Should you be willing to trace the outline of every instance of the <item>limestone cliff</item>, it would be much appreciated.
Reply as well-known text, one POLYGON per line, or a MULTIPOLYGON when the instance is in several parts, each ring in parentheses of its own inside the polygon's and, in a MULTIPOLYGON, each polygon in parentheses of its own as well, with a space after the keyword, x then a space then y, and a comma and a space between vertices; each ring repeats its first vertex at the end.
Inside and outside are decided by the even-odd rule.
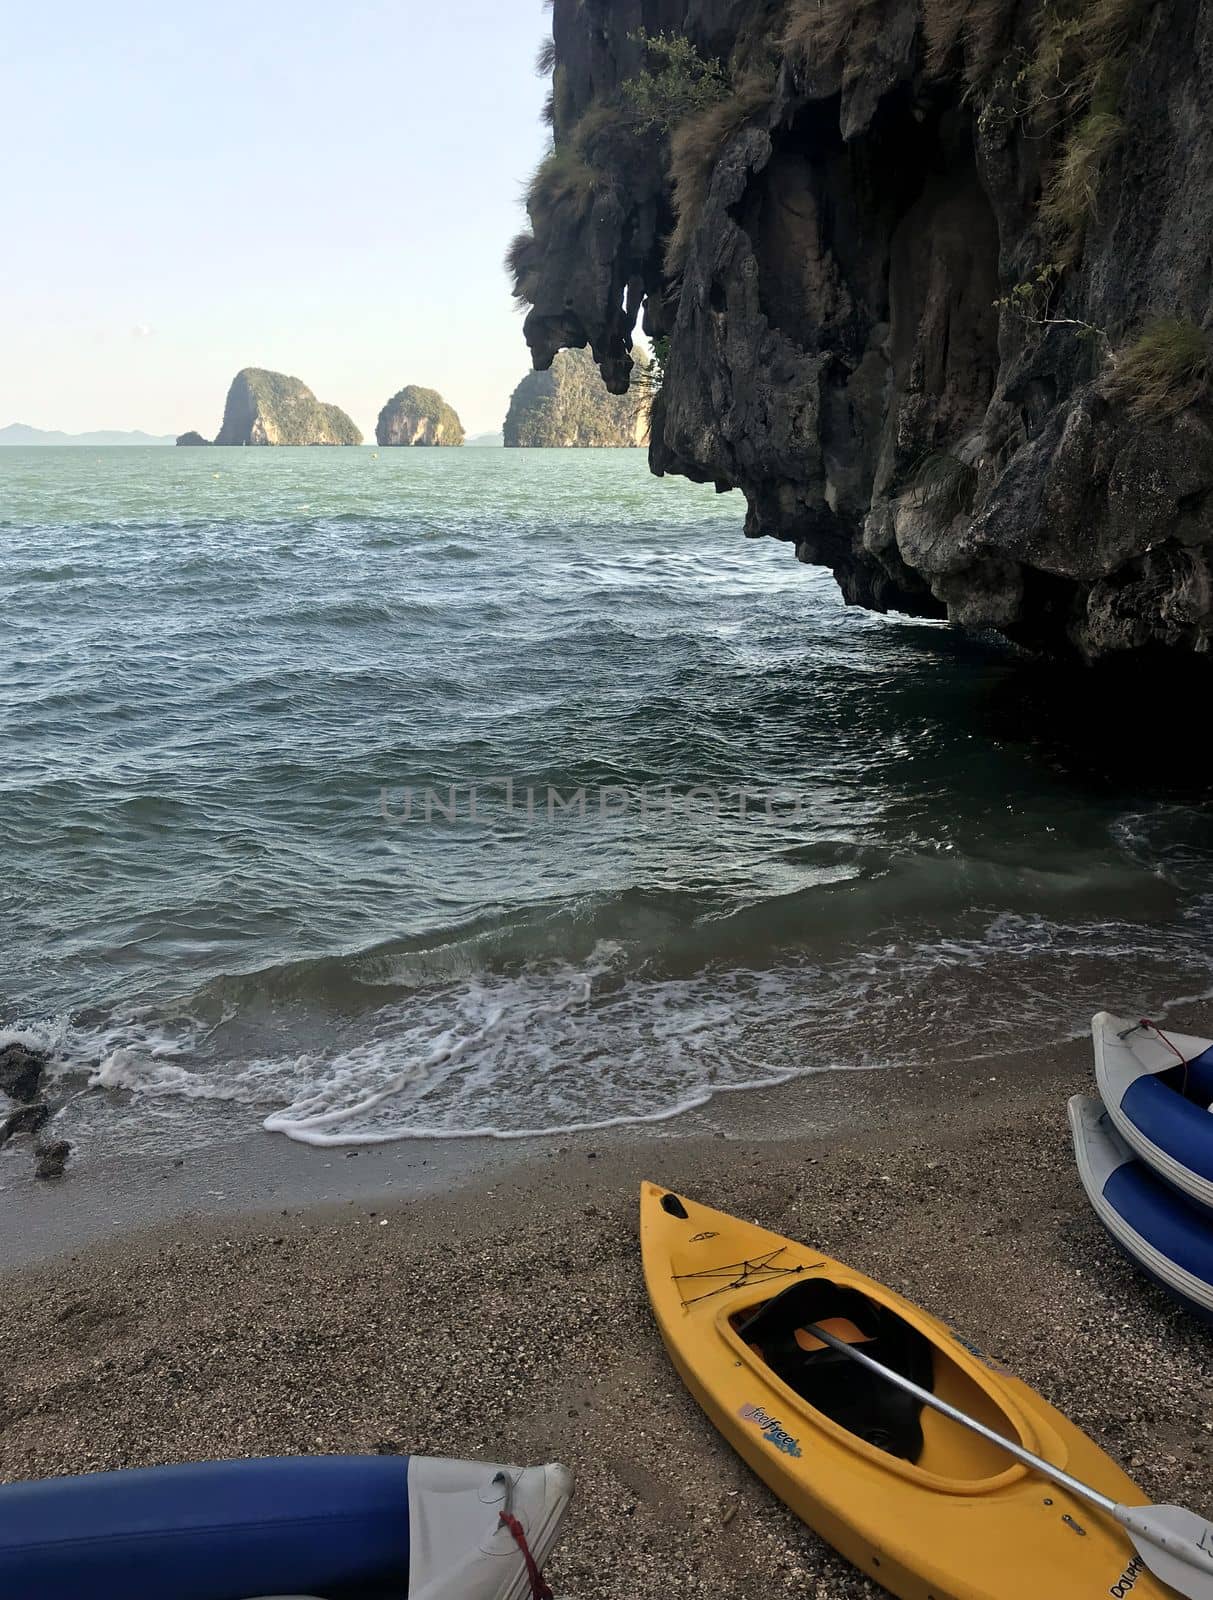
POLYGON ((638 350, 633 353, 639 376, 622 396, 609 392, 590 355, 582 350, 565 350, 556 355, 548 371, 529 373, 514 390, 503 429, 506 447, 638 447, 648 441, 648 417, 651 389, 647 381, 649 358, 638 350))
POLYGON ((1135 648, 1207 652, 1213 632, 1213 413, 1209 330, 1213 315, 1213 7, 1190 0, 554 0, 553 154, 538 173, 528 201, 533 227, 510 252, 536 366, 546 369, 561 346, 589 344, 612 390, 627 386, 633 324, 639 312, 665 354, 650 448, 652 468, 742 489, 748 503, 747 532, 791 541, 801 560, 830 566, 849 602, 998 629, 1025 645, 1094 657, 1135 648))
POLYGON ((436 390, 409 385, 400 390, 385 405, 377 418, 376 439, 380 446, 459 446, 464 443, 465 433, 458 415, 436 390))
MULTIPOLYGON (((350 418, 336 406, 319 402, 309 388, 298 379, 262 369, 246 368, 237 374, 229 389, 221 428, 213 443, 217 445, 361 445, 363 436, 350 418)), ((178 445, 196 445, 208 442, 193 431, 178 438, 178 445)))

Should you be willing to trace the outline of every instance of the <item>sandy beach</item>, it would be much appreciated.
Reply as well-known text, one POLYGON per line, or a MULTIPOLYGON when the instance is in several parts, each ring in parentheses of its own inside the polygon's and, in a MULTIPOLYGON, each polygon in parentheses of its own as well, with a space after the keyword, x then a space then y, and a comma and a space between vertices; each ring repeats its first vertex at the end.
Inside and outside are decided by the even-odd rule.
POLYGON ((810 1595, 822 1600, 877 1593, 783 1509, 713 1432, 673 1373, 651 1323, 637 1253, 636 1186, 645 1175, 814 1243, 909 1294, 1039 1388, 1129 1468, 1148 1495, 1209 1508, 1210 1392, 1207 1336, 1122 1262, 1089 1214, 1072 1170, 1063 1098, 1087 1083, 1087 1049, 1080 1041, 1031 1072, 948 1068, 916 1075, 852 1074, 807 1081, 797 1093, 816 1098, 821 1131, 785 1139, 652 1137, 607 1145, 589 1138, 531 1150, 526 1160, 402 1203, 360 1194, 339 1204, 167 1223, 7 1273, 0 1283, 0 1335, 5 1353, 0 1429, 0 1475, 8 1479, 217 1456, 316 1451, 409 1451, 531 1460, 559 1457, 578 1470, 578 1498, 551 1573, 557 1595, 584 1600, 810 1595))

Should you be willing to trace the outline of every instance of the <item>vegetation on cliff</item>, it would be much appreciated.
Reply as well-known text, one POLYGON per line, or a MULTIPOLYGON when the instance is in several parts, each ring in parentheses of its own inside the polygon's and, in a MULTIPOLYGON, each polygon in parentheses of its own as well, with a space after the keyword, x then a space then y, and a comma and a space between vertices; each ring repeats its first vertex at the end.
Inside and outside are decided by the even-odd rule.
POLYGON ((634 447, 647 443, 650 390, 646 380, 651 364, 648 355, 638 348, 632 355, 638 374, 627 394, 613 395, 606 388, 590 353, 572 349, 559 352, 548 371, 528 373, 515 389, 504 425, 504 442, 507 447, 634 447))
POLYGON ((345 446, 357 446, 362 444, 363 438, 361 431, 341 408, 331 403, 320 403, 320 413, 327 436, 312 442, 345 446))
MULTIPOLYGON (((349 417, 335 405, 319 402, 311 390, 297 378, 263 369, 246 368, 236 375, 229 389, 222 424, 213 444, 266 446, 281 445, 361 445, 362 434, 349 417)), ((197 445, 209 442, 195 431, 179 436, 178 445, 197 445)))
POLYGON ((397 392, 382 408, 376 424, 376 440, 382 446, 461 446, 465 439, 464 428, 455 410, 433 389, 410 385, 397 392))
POLYGON ((1105 397, 1124 404, 1132 417, 1142 420, 1171 417, 1206 398, 1213 375, 1213 343, 1208 332, 1184 319, 1170 318, 1154 321, 1134 342, 1117 354, 1102 386, 1105 397))
POLYGON ((666 269, 674 276, 683 270, 716 163, 727 144, 757 116, 770 109, 773 82, 768 74, 757 71, 748 73, 721 98, 692 113, 671 128, 668 159, 675 224, 666 246, 665 259, 666 269))
POLYGON ((711 57, 705 58, 686 35, 659 33, 654 36, 641 29, 633 37, 647 48, 649 61, 643 69, 622 84, 621 103, 640 133, 654 129, 666 134, 690 117, 700 114, 727 97, 731 89, 730 73, 722 63, 711 57))

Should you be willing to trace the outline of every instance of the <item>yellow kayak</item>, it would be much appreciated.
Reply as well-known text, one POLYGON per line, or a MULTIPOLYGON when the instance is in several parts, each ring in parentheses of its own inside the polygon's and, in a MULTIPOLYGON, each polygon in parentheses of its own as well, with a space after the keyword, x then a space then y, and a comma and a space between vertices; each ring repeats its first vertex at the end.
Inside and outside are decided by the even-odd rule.
POLYGON ((1173 1593, 1147 1571, 1119 1526, 1101 1512, 1014 1461, 995 1445, 927 1407, 803 1331, 814 1322, 1030 1451, 1121 1503, 1146 1504, 1145 1497, 1104 1452, 1025 1384, 985 1362, 941 1323, 884 1286, 802 1245, 645 1183, 641 1197, 641 1239, 646 1282, 662 1337, 689 1390, 730 1444, 799 1517, 882 1587, 905 1600, 1073 1600, 1111 1596, 1161 1600, 1173 1593))

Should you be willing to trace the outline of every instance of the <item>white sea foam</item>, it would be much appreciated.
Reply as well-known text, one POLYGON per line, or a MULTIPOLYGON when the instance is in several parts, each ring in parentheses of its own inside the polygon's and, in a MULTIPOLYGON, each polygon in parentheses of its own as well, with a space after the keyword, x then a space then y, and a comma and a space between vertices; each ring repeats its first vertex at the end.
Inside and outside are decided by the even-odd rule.
POLYGON ((31 1022, 27 1024, 18 1024, 0 1029, 0 1050, 15 1044, 20 1044, 28 1049, 45 1051, 57 1056, 63 1051, 72 1031, 70 1019, 64 1015, 31 1022))
POLYGON ((1044 1052, 1083 1033, 1090 1013, 1109 1004, 1154 1015, 1213 996, 1213 954, 1187 923, 1062 922, 999 911, 964 935, 926 937, 907 927, 831 961, 787 960, 766 970, 716 966, 682 977, 663 976, 617 943, 601 943, 585 963, 536 963, 508 973, 471 972, 420 985, 387 1004, 357 1010, 320 1030, 304 1014, 278 1031, 308 1043, 307 1049, 235 1050, 222 1025, 140 1007, 76 1029, 63 1022, 10 1030, 7 1036, 54 1049, 57 1072, 86 1076, 91 1089, 71 1111, 80 1128, 104 1135, 107 1145, 194 1143, 217 1137, 216 1112, 291 1139, 318 1147, 469 1137, 513 1139, 668 1122, 726 1095, 784 1085, 818 1071, 912 1065, 941 1058, 977 1063, 1044 1052))
POLYGON ((311 1145, 378 1143, 401 1139, 476 1137, 515 1139, 665 1122, 709 1103, 716 1094, 778 1085, 832 1062, 764 1068, 749 1049, 780 1014, 791 1023, 794 1008, 788 992, 755 974, 734 974, 714 980, 613 982, 602 968, 594 972, 563 972, 476 983, 461 994, 384 1008, 365 1041, 329 1059, 295 1063, 306 1070, 310 1092, 264 1120, 265 1129, 311 1145), (428 1032, 448 1004, 455 1014, 431 1039, 428 1032))
MULTIPOLYGON (((815 1072, 912 1064, 942 1056, 976 1062, 1040 1052, 1083 1033, 1088 1015, 1109 1001, 1109 955, 1122 961, 1121 995, 1153 993, 1158 1010, 1160 980, 1171 988, 1182 967, 1180 941, 1166 928, 1143 940, 1141 929, 1107 924, 1073 927, 1001 914, 977 938, 898 942, 827 965, 790 964, 765 972, 733 969, 672 980, 616 971, 607 960, 584 972, 567 970, 477 981, 456 992, 416 997, 378 1012, 367 1035, 347 1050, 294 1062, 307 1090, 263 1121, 267 1129, 313 1145, 375 1143, 407 1138, 483 1137, 514 1138, 668 1121, 726 1094, 780 1085, 815 1072)), ((1213 960, 1187 952, 1187 974, 1213 979, 1213 960)))
POLYGON ((186 1067, 166 1062, 161 1058, 171 1050, 171 1045, 159 1041, 147 1044, 141 1049, 121 1047, 108 1054, 89 1076, 88 1087, 126 1090, 138 1095, 179 1095, 187 1098, 237 1101, 243 1098, 238 1081, 190 1071, 186 1067))

